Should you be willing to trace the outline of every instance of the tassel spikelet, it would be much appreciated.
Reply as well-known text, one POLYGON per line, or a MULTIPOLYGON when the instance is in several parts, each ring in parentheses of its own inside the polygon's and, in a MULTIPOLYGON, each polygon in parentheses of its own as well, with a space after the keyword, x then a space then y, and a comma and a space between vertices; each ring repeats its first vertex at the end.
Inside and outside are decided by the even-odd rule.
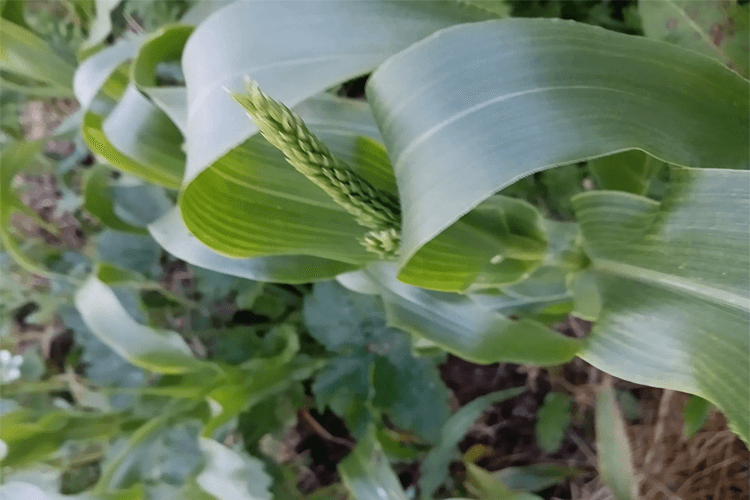
POLYGON ((307 128, 301 117, 282 104, 272 99, 260 90, 256 82, 248 80, 248 94, 232 93, 232 97, 243 107, 253 120, 264 138, 283 153, 290 164, 329 194, 332 199, 353 215, 359 224, 372 229, 360 241, 367 249, 385 257, 396 255, 400 242, 401 215, 398 200, 389 193, 376 188, 355 172, 343 161, 331 153, 328 147, 307 128))

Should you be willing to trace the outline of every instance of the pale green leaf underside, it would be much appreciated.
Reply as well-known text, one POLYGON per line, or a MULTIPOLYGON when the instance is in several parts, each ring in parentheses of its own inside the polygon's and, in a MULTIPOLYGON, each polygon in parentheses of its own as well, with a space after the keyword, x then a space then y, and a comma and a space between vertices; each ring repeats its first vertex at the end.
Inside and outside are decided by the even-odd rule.
MULTIPOLYGON (((484 297, 478 301, 466 296, 426 290, 401 283, 396 278, 396 269, 394 265, 374 264, 367 268, 366 273, 379 288, 385 304, 389 324, 428 340, 448 351, 468 360, 479 363, 508 362, 552 365, 565 362, 573 358, 580 346, 579 340, 560 335, 539 322, 529 319, 513 320, 504 315, 518 312, 519 304, 522 309, 535 301, 506 296, 484 297)), ((546 302, 546 297, 539 300, 546 302)))
POLYGON ((574 205, 597 279, 602 309, 580 356, 597 367, 627 380, 697 394, 713 402, 726 414, 736 431, 746 440, 750 434, 750 400, 748 393, 750 366, 750 207, 750 174, 746 171, 686 169, 673 168, 671 186, 661 204, 643 197, 621 192, 591 192, 574 197, 574 205))
POLYGON ((199 443, 201 450, 206 458, 206 464, 200 473, 196 476, 196 481, 200 488, 218 500, 270 500, 272 497, 268 490, 271 485, 272 480, 264 470, 263 462, 257 458, 239 453, 211 439, 201 438, 199 443))
POLYGON ((638 485, 633 468, 632 457, 624 420, 617 405, 611 385, 602 388, 596 399, 595 418, 599 471, 603 481, 610 489, 616 500, 637 500, 638 485))
POLYGON ((185 182, 189 182, 228 151, 257 133, 257 129, 223 87, 236 92, 244 89, 244 76, 249 75, 272 97, 292 107, 330 87, 372 70, 390 56, 435 31, 457 23, 485 20, 493 16, 488 12, 453 1, 410 2, 376 0, 364 2, 336 2, 260 1, 236 2, 214 13, 196 28, 184 48, 182 63, 188 94, 188 124, 186 136, 188 163, 185 182))
POLYGON ((748 123, 748 84, 744 79, 708 57, 665 44, 573 22, 554 20, 508 19, 458 26, 440 31, 384 62, 368 81, 367 95, 393 164, 400 195, 404 222, 400 277, 409 276, 412 285, 435 287, 435 283, 421 282, 417 277, 437 266, 450 267, 450 263, 420 259, 420 253, 430 251, 431 240, 496 191, 533 172, 629 149, 642 149, 669 163, 694 167, 747 168, 750 131, 748 123))
POLYGON ((379 442, 375 436, 374 429, 370 429, 366 437, 360 441, 354 451, 337 466, 344 484, 351 493, 354 500, 407 500, 407 497, 396 475, 391 468, 379 442))
POLYGON ((181 373, 201 368, 205 365, 193 356, 187 344, 175 331, 159 331, 140 324, 131 318, 120 303, 112 290, 92 275, 75 294, 75 304, 86 325, 99 339, 132 364, 148 370, 160 373, 181 373))
POLYGON ((89 28, 89 36, 83 44, 81 49, 89 49, 103 42, 108 37, 112 30, 112 12, 120 4, 122 0, 95 0, 96 16, 89 28))

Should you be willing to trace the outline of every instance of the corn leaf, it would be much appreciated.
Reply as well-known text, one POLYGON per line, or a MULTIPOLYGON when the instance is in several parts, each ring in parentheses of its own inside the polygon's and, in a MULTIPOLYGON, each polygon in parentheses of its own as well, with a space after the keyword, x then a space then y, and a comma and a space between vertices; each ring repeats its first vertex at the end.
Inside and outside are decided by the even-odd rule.
POLYGON ((647 37, 658 39, 700 52, 716 59, 742 75, 748 78, 750 62, 748 61, 750 14, 747 3, 739 6, 737 0, 720 1, 712 0, 638 0, 638 11, 642 20, 643 31, 647 37))
POLYGON ((176 332, 156 330, 137 323, 126 311, 118 300, 113 291, 92 275, 76 293, 75 304, 87 327, 102 341, 135 366, 160 373, 182 373, 202 368, 207 365, 194 358, 186 343, 176 332))
POLYGON ((29 30, 4 18, 0 18, 0 69, 34 81, 29 90, 33 93, 35 87, 39 86, 41 92, 60 97, 72 96, 72 85, 74 73, 74 68, 58 56, 50 46, 29 30))
POLYGON ((440 485, 448 473, 448 468, 457 446, 467 432, 469 428, 486 409, 493 404, 501 402, 521 394, 525 390, 522 388, 514 388, 500 391, 477 398, 463 407, 450 417, 441 430, 441 438, 438 446, 431 450, 425 458, 422 467, 423 472, 419 482, 419 486, 426 497, 431 499, 434 492, 440 485))
POLYGON ((506 19, 447 28, 389 59, 374 72, 367 85, 367 95, 395 170, 403 215, 403 236, 399 279, 421 287, 458 290, 487 263, 477 260, 472 270, 452 252, 440 253, 438 235, 451 229, 460 218, 494 193, 533 172, 630 149, 641 149, 660 159, 683 166, 747 169, 750 132, 747 81, 708 57, 667 44, 567 21, 539 19, 506 19))
MULTIPOLYGON (((479 363, 508 362, 552 365, 565 362, 573 358, 580 347, 578 340, 560 335, 539 322, 529 318, 511 319, 507 316, 518 313, 538 301, 502 295, 481 296, 477 298, 426 290, 401 283, 396 278, 396 269, 394 265, 379 264, 369 266, 366 272, 379 288, 385 304, 389 324, 425 339, 462 358, 479 363)), ((545 297, 540 302, 547 302, 545 297)))
POLYGON ((592 260, 601 302, 601 311, 584 348, 579 355, 592 364, 616 376, 635 382, 696 394, 716 404, 726 415, 735 431, 747 441, 750 434, 748 383, 746 374, 750 371, 750 339, 747 334, 750 321, 750 223, 750 173, 744 171, 673 168, 670 187, 661 203, 624 192, 593 191, 574 198, 574 206, 580 222, 586 249, 592 260))
POLYGON ((337 466, 344 484, 351 493, 354 500, 407 500, 407 497, 396 475, 391 468, 372 427, 364 439, 360 440, 354 451, 343 461, 337 466))
POLYGON ((611 385, 602 387, 597 395, 595 421, 599 470, 602 479, 612 492, 616 500, 636 500, 638 496, 638 485, 633 468, 632 457, 624 420, 617 405, 611 385))
POLYGON ((131 77, 133 82, 139 90, 148 96, 174 123, 184 135, 187 129, 187 88, 183 85, 159 85, 157 71, 159 64, 179 61, 186 43, 193 31, 194 27, 188 25, 176 24, 163 27, 141 45, 131 67, 131 77))

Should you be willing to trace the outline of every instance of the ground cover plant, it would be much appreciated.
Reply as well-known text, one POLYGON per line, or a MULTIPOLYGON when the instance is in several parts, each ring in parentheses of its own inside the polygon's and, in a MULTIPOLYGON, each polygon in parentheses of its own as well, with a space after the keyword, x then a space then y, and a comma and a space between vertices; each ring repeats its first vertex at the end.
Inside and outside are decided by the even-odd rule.
POLYGON ((161 1, 0 2, 1 131, 0 232, 3 246, 0 429, 1 498, 431 499, 648 498, 744 498, 747 494, 750 423, 750 104, 747 2, 704 0, 570 1, 161 1), (672 459, 679 441, 684 462, 672 459))

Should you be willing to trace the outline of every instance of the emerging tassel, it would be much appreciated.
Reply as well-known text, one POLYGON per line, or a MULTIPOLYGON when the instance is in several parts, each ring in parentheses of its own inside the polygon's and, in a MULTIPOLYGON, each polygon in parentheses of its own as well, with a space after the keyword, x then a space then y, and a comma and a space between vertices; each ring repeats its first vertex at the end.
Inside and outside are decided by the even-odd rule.
POLYGON ((398 200, 389 193, 376 188, 355 172, 343 161, 331 153, 328 147, 307 128, 301 117, 281 103, 274 100, 260 90, 256 82, 248 80, 248 94, 230 94, 242 106, 254 121, 264 138, 283 153, 291 165, 325 191, 340 205, 355 216, 358 223, 371 229, 360 242, 368 249, 384 257, 395 255, 399 249, 401 218, 398 200))

